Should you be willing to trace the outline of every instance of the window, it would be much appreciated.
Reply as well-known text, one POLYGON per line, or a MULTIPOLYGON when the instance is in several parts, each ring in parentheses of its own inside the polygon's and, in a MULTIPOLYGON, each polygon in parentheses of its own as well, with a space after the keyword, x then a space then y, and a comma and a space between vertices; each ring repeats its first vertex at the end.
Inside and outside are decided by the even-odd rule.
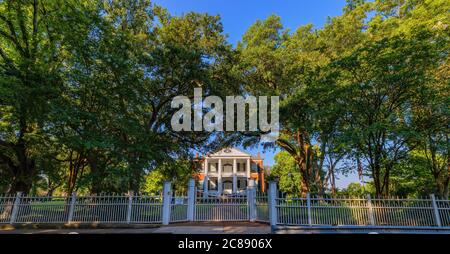
POLYGON ((242 190, 246 188, 247 184, 247 180, 243 179, 238 179, 237 184, 237 186, 238 190, 242 190))
POLYGON ((218 180, 216 179, 212 180, 209 180, 209 184, 208 189, 211 190, 218 190, 218 180))
POLYGON ((246 163, 238 163, 238 170, 236 171, 241 172, 245 172, 246 170, 246 163))
POLYGON ((251 171, 254 172, 258 172, 258 165, 254 163, 251 163, 251 171))
POLYGON ((226 173, 231 173, 233 172, 233 168, 231 164, 225 164, 223 167, 223 172, 226 173))
POLYGON ((219 163, 210 163, 209 166, 209 172, 217 172, 218 165, 217 164, 219 163))
POLYGON ((233 185, 232 186, 232 181, 229 181, 227 180, 223 182, 223 189, 224 191, 228 191, 228 192, 232 191, 233 185))

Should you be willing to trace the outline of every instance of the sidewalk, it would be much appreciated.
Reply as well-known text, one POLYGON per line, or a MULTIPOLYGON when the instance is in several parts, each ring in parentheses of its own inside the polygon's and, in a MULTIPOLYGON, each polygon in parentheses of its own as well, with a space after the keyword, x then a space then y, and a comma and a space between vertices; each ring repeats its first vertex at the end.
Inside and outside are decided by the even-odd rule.
POLYGON ((210 222, 212 223, 189 223, 177 224, 161 227, 155 230, 154 233, 161 233, 184 234, 267 234, 271 233, 271 229, 269 225, 261 223, 241 222, 224 222, 216 223, 210 222))
POLYGON ((94 228, 90 229, 86 228, 60 229, 56 228, 50 229, 6 229, 0 230, 0 234, 268 234, 272 232, 269 225, 261 223, 241 222, 217 222, 219 223, 211 222, 198 222, 196 223, 182 223, 152 228, 94 228))

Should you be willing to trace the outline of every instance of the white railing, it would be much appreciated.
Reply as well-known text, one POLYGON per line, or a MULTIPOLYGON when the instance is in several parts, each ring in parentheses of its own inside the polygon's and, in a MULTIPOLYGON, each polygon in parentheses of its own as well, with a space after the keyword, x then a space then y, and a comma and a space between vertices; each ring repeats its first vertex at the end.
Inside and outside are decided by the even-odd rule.
POLYGON ((163 199, 162 195, 140 195, 138 196, 133 196, 131 207, 130 223, 162 223, 162 205, 163 199))
MULTIPOLYGON (((371 198, 369 194, 365 197, 351 198, 311 197, 309 194, 305 197, 299 197, 285 194, 274 191, 269 198, 273 200, 274 206, 271 210, 274 217, 270 220, 272 225, 320 226, 335 227, 369 227, 392 228, 450 228, 450 200, 436 200, 432 194, 429 198, 389 198, 385 199, 371 198)), ((270 188, 276 188, 276 185, 271 184, 270 188)))
POLYGON ((10 223, 11 219, 11 216, 14 204, 16 197, 16 195, 4 194, 6 195, 0 195, 0 224, 5 224, 10 223))
POLYGON ((258 192, 256 194, 256 221, 265 222, 269 222, 269 208, 268 197, 266 193, 262 193, 258 192))
POLYGON ((200 194, 196 199, 195 203, 194 212, 195 215, 194 218, 195 221, 246 221, 250 220, 249 215, 249 207, 248 203, 247 196, 204 197, 200 194))
POLYGON ((78 197, 74 195, 70 197, 39 197, 23 196, 19 193, 14 196, 0 196, 0 223, 4 224, 11 223, 161 223, 162 219, 162 196, 134 195, 104 195, 82 196, 78 197))
POLYGON ((178 222, 187 221, 188 219, 188 197, 187 193, 174 193, 173 197, 171 198, 170 211, 170 222, 178 222))
POLYGON ((440 218, 441 226, 446 227, 450 227, 450 200, 436 200, 436 204, 438 212, 439 218, 440 218))
POLYGON ((270 222, 271 226, 284 225, 289 225, 311 227, 317 226, 330 227, 360 227, 399 228, 435 228, 450 229, 450 200, 444 200, 436 199, 433 194, 428 198, 392 198, 388 199, 372 198, 368 196, 357 198, 339 198, 310 196, 302 197, 287 195, 278 192, 276 183, 270 183, 268 193, 257 193, 254 187, 249 187, 244 195, 226 196, 212 196, 206 197, 196 191, 195 182, 191 178, 187 193, 173 193, 170 182, 166 182, 162 193, 158 195, 131 194, 78 196, 74 194, 69 197, 42 197, 24 196, 19 193, 15 195, 0 195, 0 224, 24 223, 152 223, 165 224, 187 221, 251 221, 270 222))
POLYGON ((420 227, 433 227, 438 225, 434 214, 433 204, 431 199, 373 199, 372 201, 374 221, 376 226, 381 226, 420 227))
POLYGON ((33 197, 23 196, 25 197, 20 197, 20 201, 18 203, 18 208, 15 216, 15 222, 20 223, 64 223, 68 221, 69 203, 67 197, 33 197))
POLYGON ((125 195, 108 195, 104 196, 93 196, 77 197, 76 200, 72 218, 71 222, 82 223, 119 223, 127 221, 127 212, 129 208, 128 205, 129 197, 125 195))

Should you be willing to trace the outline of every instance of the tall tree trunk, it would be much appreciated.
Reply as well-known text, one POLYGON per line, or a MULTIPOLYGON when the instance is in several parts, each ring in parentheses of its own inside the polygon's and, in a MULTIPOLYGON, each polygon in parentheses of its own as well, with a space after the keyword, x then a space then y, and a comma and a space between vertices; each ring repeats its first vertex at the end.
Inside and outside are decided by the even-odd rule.
POLYGON ((88 161, 90 169, 94 179, 91 184, 91 192, 94 194, 100 194, 103 188, 103 184, 101 182, 101 177, 99 176, 101 172, 99 171, 101 170, 98 166, 97 160, 94 154, 96 153, 91 153, 88 157, 88 161), (96 181, 96 179, 100 180, 100 181, 96 181))
POLYGON ((69 171, 69 177, 68 181, 67 194, 71 195, 75 188, 79 173, 85 166, 85 158, 82 153, 76 151, 76 155, 74 159, 73 156, 74 151, 71 151, 69 155, 70 156, 69 171))
POLYGON ((335 196, 337 191, 336 191, 335 174, 334 170, 334 166, 331 166, 330 169, 330 180, 331 190, 332 196, 335 196))
POLYGON ((310 189, 309 183, 308 180, 307 181, 303 175, 302 174, 300 185, 301 183, 301 195, 302 197, 306 197, 307 193, 309 193, 310 189))
POLYGON ((21 142, 15 146, 15 151, 19 162, 19 166, 15 167, 13 179, 9 192, 10 193, 22 192, 26 194, 30 192, 32 186, 33 178, 36 172, 36 168, 35 161, 28 156, 26 146, 24 142, 21 142))

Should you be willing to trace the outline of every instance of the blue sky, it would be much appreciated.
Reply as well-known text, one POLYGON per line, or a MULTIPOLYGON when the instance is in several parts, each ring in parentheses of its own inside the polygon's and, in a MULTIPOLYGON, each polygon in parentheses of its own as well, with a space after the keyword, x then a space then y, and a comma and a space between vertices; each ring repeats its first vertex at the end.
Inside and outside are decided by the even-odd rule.
POLYGON ((171 14, 178 15, 192 11, 214 15, 220 15, 225 31, 228 35, 229 42, 235 44, 241 37, 249 26, 254 23, 257 19, 264 19, 272 14, 276 14, 280 16, 285 27, 294 30, 299 26, 311 23, 318 27, 323 26, 328 16, 336 16, 340 15, 345 4, 345 0, 281 0, 277 1, 273 0, 157 0, 152 1, 168 9, 171 14))
MULTIPOLYGON (((282 0, 278 1, 272 0, 154 0, 153 2, 168 9, 172 15, 180 15, 191 11, 216 15, 220 15, 224 29, 224 33, 228 35, 228 41, 234 45, 238 42, 248 27, 252 25, 258 19, 262 20, 273 14, 280 16, 284 27, 293 30, 302 25, 311 24, 318 28, 322 27, 326 23, 327 17, 337 16, 342 14, 342 10, 345 5, 345 0, 282 0)), ((278 151, 265 151, 261 148, 244 149, 255 155, 259 150, 265 159, 265 165, 274 165, 273 156, 278 151)), ((338 187, 345 187, 348 183, 358 181, 356 175, 351 175, 347 177, 340 176, 340 180, 338 180, 338 187)))

